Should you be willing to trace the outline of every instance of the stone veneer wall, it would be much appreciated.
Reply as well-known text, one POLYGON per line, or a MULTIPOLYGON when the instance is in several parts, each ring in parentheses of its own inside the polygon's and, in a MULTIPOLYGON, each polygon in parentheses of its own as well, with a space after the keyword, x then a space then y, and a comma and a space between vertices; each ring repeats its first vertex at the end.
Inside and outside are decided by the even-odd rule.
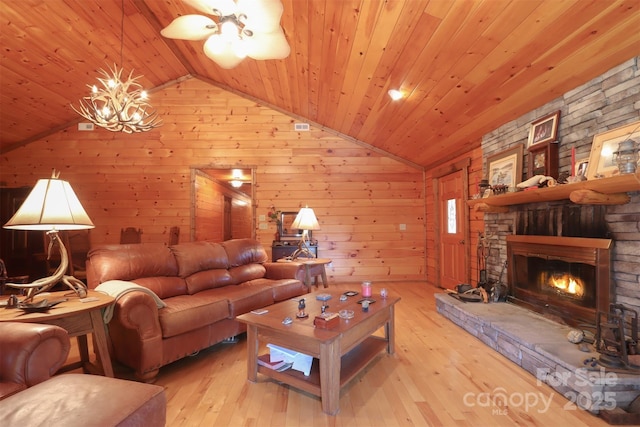
MULTIPOLYGON (((527 175, 528 154, 526 147, 530 123, 557 110, 561 111, 558 133, 559 147, 559 173, 570 172, 571 158, 571 148, 575 147, 577 160, 588 159, 594 135, 640 120, 640 55, 610 70, 604 74, 525 115, 504 125, 483 137, 482 146, 484 158, 510 148, 517 144, 523 144, 525 148, 523 163, 523 180, 527 175)), ((616 286, 616 302, 623 304, 640 311, 640 191, 631 193, 631 202, 625 205, 607 206, 605 216, 609 235, 614 241, 612 277, 616 286)), ((486 236, 498 236, 492 243, 492 250, 487 263, 489 279, 497 279, 506 257, 506 246, 505 235, 515 233, 515 212, 512 208, 508 214, 484 214, 486 236)))

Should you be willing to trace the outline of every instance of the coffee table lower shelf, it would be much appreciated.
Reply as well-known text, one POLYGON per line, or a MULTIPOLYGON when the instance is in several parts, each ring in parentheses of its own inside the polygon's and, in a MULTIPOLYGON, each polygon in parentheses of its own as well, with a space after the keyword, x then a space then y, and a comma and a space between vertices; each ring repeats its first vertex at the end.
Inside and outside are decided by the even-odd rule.
MULTIPOLYGON (((382 337, 370 336, 350 351, 341 357, 340 376, 340 389, 352 379, 380 354, 387 349, 388 341, 382 337)), ((277 381, 287 384, 317 396, 321 397, 321 393, 319 363, 318 359, 314 358, 309 376, 305 376, 302 372, 296 370, 290 369, 280 372, 258 364, 258 373, 262 374, 277 381)), ((258 357, 269 359, 269 354, 264 354, 258 357)))

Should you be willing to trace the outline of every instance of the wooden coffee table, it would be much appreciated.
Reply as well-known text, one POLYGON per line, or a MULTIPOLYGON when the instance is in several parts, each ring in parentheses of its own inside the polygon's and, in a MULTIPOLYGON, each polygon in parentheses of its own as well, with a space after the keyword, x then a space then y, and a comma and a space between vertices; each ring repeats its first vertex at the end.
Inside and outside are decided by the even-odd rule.
POLYGON ((390 296, 383 300, 378 293, 372 296, 377 302, 370 304, 368 312, 363 312, 361 306, 357 301, 361 299, 361 295, 352 296, 342 303, 339 299, 340 295, 348 289, 343 286, 324 292, 332 295, 327 312, 338 313, 341 309, 354 310, 354 318, 347 320, 342 318, 334 329, 323 329, 314 327, 314 318, 321 313, 322 302, 315 299, 318 293, 312 293, 267 307, 269 312, 262 315, 247 313, 236 318, 247 325, 247 376, 249 381, 255 382, 259 373, 278 381, 308 392, 321 398, 322 408, 325 413, 333 415, 339 411, 340 390, 384 350, 389 354, 394 354, 394 306, 401 298, 390 296), (315 357, 309 377, 300 372, 292 369, 280 372, 258 365, 257 361, 260 342, 273 344, 315 357), (299 298, 304 298, 309 317, 302 319, 296 317, 299 298), (281 321, 287 316, 293 318, 293 323, 286 325, 281 321), (384 328, 384 336, 373 335, 379 328, 384 328))
POLYGON ((83 303, 73 291, 52 292, 35 296, 34 303, 46 298, 50 302, 66 298, 68 300, 54 306, 46 312, 27 313, 19 309, 6 309, 0 306, 0 322, 17 322, 40 323, 60 326, 66 330, 70 337, 77 337, 81 360, 78 364, 71 364, 63 367, 62 371, 73 369, 81 367, 88 372, 95 372, 94 366, 89 361, 87 334, 93 334, 96 351, 102 369, 99 373, 112 378, 114 375, 108 348, 105 326, 103 321, 101 309, 113 303, 115 298, 100 292, 89 290, 86 298, 95 298, 96 300, 83 303))

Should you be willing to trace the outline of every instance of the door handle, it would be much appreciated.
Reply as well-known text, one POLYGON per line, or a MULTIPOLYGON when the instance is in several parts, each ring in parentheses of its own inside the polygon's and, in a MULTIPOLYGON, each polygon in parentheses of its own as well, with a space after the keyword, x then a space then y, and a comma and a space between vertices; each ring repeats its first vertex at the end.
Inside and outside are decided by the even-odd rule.
POLYGON ((459 244, 462 244, 462 246, 465 242, 465 240, 461 240, 460 239, 459 244))

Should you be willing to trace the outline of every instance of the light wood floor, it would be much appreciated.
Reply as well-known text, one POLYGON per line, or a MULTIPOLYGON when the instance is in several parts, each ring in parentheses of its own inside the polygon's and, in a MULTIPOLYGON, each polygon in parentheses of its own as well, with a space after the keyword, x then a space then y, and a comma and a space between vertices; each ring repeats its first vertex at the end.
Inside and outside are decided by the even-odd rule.
POLYGON ((380 357, 343 389, 340 400, 340 413, 333 417, 322 412, 319 398, 262 378, 255 384, 246 380, 246 341, 244 334, 237 344, 220 344, 161 369, 156 383, 165 387, 168 402, 167 426, 364 426, 368 427, 415 426, 602 426, 609 425, 595 416, 578 409, 560 394, 544 384, 537 384, 536 378, 489 348, 436 312, 433 293, 440 291, 423 283, 384 284, 390 292, 401 296, 402 300, 396 307, 396 354, 392 356, 381 353, 380 357), (502 405, 500 397, 507 397, 507 406, 502 405))

